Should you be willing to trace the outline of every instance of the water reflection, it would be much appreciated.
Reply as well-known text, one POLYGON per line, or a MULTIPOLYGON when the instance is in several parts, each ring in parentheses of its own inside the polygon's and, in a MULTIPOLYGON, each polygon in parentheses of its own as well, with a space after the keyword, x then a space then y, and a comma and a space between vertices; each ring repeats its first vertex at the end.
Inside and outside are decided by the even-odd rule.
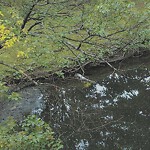
POLYGON ((150 146, 150 102, 150 95, 149 91, 150 87, 150 72, 146 69, 136 69, 127 71, 123 74, 114 74, 109 75, 102 80, 97 80, 97 83, 88 88, 83 87, 80 82, 76 80, 68 82, 63 83, 60 88, 52 88, 50 87, 46 89, 50 91, 47 97, 47 103, 46 108, 42 115, 44 119, 52 124, 54 129, 60 136, 64 143, 64 150, 104 150, 113 150, 122 149, 124 150, 133 149, 149 150, 150 146))

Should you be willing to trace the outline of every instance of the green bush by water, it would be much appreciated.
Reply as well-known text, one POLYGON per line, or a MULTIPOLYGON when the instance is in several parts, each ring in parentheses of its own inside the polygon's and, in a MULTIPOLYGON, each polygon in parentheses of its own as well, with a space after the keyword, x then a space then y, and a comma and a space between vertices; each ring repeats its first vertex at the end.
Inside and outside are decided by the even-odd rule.
POLYGON ((0 150, 30 150, 45 150, 49 149, 54 150, 60 150, 63 146, 60 139, 56 139, 54 138, 54 134, 52 130, 49 125, 42 120, 43 119, 38 118, 34 115, 30 116, 29 116, 19 125, 17 124, 13 118, 10 118, 6 121, 1 123, 0 126, 0 150))

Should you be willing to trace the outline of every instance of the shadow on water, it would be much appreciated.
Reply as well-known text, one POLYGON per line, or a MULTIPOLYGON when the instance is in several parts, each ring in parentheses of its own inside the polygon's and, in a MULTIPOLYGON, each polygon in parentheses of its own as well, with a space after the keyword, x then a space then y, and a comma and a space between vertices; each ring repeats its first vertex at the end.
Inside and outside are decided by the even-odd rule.
POLYGON ((149 69, 145 67, 135 68, 134 67, 127 70, 122 73, 114 73, 116 74, 106 73, 103 77, 99 74, 100 70, 97 69, 93 70, 93 74, 90 75, 90 79, 98 81, 89 87, 84 87, 80 81, 73 79, 61 82, 58 83, 59 87, 47 87, 46 91, 46 107, 42 114, 43 119, 51 124, 52 124, 53 128, 63 141, 64 143, 64 150, 104 150, 120 150, 118 149, 127 150, 150 150, 150 91, 150 73, 149 69))

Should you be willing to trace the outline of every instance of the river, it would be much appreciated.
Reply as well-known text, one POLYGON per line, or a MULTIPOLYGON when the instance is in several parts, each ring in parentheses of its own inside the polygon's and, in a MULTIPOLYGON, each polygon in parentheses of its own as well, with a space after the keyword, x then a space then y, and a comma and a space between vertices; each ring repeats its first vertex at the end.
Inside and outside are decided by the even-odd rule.
POLYGON ((150 60, 147 56, 142 58, 131 58, 121 63, 113 64, 117 69, 119 67, 121 71, 114 73, 112 69, 107 66, 97 67, 90 69, 85 72, 85 76, 96 82, 93 84, 87 84, 75 79, 70 78, 56 82, 56 87, 47 85, 46 90, 46 107, 43 112, 41 117, 47 122, 51 124, 56 134, 60 136, 64 143, 64 150, 120 150, 150 150, 150 78, 150 60))
POLYGON ((150 150, 150 55, 146 55, 141 57, 135 57, 119 62, 112 64, 115 67, 120 70, 115 72, 109 66, 105 65, 90 68, 86 70, 84 76, 95 82, 91 83, 82 82, 73 77, 69 77, 64 79, 59 79, 53 83, 43 83, 42 85, 35 87, 30 87, 23 89, 20 93, 22 96, 22 101, 16 102, 6 102, 1 105, 0 115, 0 119, 4 121, 7 116, 12 115, 15 119, 20 120, 28 114, 37 114, 45 121, 49 123, 55 132, 55 135, 62 139, 64 146, 64 150, 150 150))

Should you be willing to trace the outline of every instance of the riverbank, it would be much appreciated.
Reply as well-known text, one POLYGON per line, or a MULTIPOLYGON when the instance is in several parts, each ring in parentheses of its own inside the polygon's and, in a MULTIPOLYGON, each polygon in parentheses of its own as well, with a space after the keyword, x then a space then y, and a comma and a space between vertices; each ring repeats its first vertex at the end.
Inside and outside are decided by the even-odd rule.
POLYGON ((79 73, 83 75, 85 74, 86 70, 92 69, 94 67, 101 67, 105 68, 106 65, 114 71, 119 71, 120 68, 118 66, 116 67, 115 68, 116 64, 121 64, 122 62, 137 58, 142 60, 144 58, 149 57, 150 53, 150 50, 146 49, 141 49, 137 51, 131 51, 128 53, 124 53, 120 52, 110 57, 105 57, 102 59, 98 61, 93 61, 95 62, 89 61, 79 65, 74 66, 67 68, 69 67, 60 68, 56 70, 56 68, 52 71, 47 71, 41 67, 39 67, 35 69, 30 73, 31 72, 25 72, 26 76, 25 76, 22 78, 16 79, 9 77, 4 78, 3 82, 4 81, 10 88, 10 91, 14 92, 19 91, 24 88, 36 85, 40 85, 40 83, 52 82, 52 83, 56 80, 60 78, 72 77, 76 74, 74 73, 79 73))
MULTIPOLYGON (((5 120, 8 116, 12 116, 17 120, 22 120, 26 115, 34 113, 38 114, 41 113, 45 106, 44 99, 42 91, 48 85, 55 89, 59 88, 59 84, 63 81, 72 80, 74 83, 75 78, 73 74, 77 72, 74 71, 70 73, 72 74, 68 74, 71 72, 69 71, 65 73, 65 78, 63 79, 54 74, 49 73, 48 72, 42 76, 34 78, 32 79, 36 81, 37 82, 38 80, 38 85, 35 85, 31 82, 27 82, 26 84, 24 79, 17 85, 17 84, 12 85, 12 91, 18 91, 22 99, 18 101, 8 100, 4 100, 0 101, 0 121, 5 120), (48 74, 48 76, 44 76, 47 75, 48 74)), ((109 66, 106 62, 103 62, 98 64, 94 64, 92 63, 86 66, 85 65, 84 75, 90 79, 90 75, 93 74, 97 75, 97 68, 100 68, 100 73, 103 78, 105 78, 107 72, 108 73, 113 73, 117 72, 120 73, 124 73, 125 70, 131 69, 139 67, 143 67, 145 66, 150 69, 150 61, 149 63, 150 57, 150 51, 144 51, 142 55, 133 55, 124 59, 120 59, 116 61, 110 62, 110 63, 113 67, 113 68, 109 66), (115 67, 118 70, 114 70, 115 67)), ((69 69, 71 70, 72 69, 73 70, 73 68, 69 69)), ((83 70, 79 70, 79 72, 81 71, 83 70)))

